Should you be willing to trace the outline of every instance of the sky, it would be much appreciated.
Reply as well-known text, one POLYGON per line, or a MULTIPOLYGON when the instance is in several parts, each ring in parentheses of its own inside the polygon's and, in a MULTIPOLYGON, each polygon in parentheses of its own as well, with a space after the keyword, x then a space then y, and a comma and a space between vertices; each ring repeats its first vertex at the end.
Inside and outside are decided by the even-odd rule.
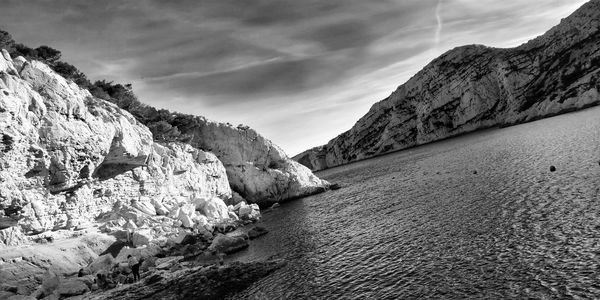
POLYGON ((291 156, 325 143, 348 129, 376 103, 387 96, 433 59, 449 49, 466 44, 482 44, 495 47, 514 47, 545 32, 583 4, 585 0, 331 0, 140 0, 136 1, 48 0, 0 0, 0 29, 10 32, 15 40, 32 47, 47 45, 62 51, 63 59, 79 68, 92 80, 105 79, 121 83, 131 83, 140 100, 155 107, 204 116, 217 121, 248 125, 280 146, 291 156))

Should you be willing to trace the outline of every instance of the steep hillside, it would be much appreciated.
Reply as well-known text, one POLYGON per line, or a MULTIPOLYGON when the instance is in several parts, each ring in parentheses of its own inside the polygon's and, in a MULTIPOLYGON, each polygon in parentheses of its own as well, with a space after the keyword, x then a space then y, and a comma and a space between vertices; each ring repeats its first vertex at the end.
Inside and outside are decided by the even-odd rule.
POLYGON ((293 158, 313 170, 323 169, 438 140, 487 127, 512 125, 596 105, 600 102, 598 91, 600 87, 600 0, 592 0, 543 35, 516 48, 501 49, 475 45, 459 47, 449 51, 433 61, 385 99, 377 103, 348 131, 331 140, 328 144, 308 150, 293 158))

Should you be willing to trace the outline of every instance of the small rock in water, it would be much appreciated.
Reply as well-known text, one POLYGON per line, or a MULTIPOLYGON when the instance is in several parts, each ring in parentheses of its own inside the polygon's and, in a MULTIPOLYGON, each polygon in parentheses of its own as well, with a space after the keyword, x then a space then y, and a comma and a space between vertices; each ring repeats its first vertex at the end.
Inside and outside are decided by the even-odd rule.
POLYGON ((251 240, 263 235, 267 234, 269 231, 265 228, 261 226, 255 226, 249 231, 248 232, 249 239, 251 239, 251 240))
POLYGON ((550 170, 551 172, 555 172, 556 171, 556 167, 552 165, 551 167, 550 165, 550 170))

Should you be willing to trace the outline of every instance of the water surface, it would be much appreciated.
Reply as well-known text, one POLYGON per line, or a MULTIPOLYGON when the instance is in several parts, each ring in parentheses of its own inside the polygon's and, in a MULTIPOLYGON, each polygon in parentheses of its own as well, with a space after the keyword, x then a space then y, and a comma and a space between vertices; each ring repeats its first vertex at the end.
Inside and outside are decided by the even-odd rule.
POLYGON ((275 257, 288 259, 288 265, 231 298, 268 299, 324 299, 505 298, 568 299, 600 298, 600 107, 587 110, 502 129, 487 130, 320 172, 318 176, 342 185, 342 189, 287 203, 263 215, 263 225, 272 232, 252 242, 248 250, 235 255, 232 259, 253 260, 275 257), (550 172, 550 165, 556 166, 556 172, 550 172))

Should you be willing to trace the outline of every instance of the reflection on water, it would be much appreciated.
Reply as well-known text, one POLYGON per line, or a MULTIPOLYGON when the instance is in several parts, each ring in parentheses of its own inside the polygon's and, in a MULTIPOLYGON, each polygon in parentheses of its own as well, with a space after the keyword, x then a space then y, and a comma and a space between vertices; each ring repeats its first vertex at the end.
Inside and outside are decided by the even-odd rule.
POLYGON ((489 130, 321 172, 319 176, 342 185, 342 189, 291 202, 264 214, 263 223, 271 232, 252 243, 249 249, 231 258, 253 260, 279 257, 288 259, 288 265, 232 298, 267 299, 290 298, 372 299, 425 298, 520 298, 557 299, 599 298, 600 291, 600 107, 508 128, 489 130), (556 166, 556 172, 549 172, 550 165, 556 166))

